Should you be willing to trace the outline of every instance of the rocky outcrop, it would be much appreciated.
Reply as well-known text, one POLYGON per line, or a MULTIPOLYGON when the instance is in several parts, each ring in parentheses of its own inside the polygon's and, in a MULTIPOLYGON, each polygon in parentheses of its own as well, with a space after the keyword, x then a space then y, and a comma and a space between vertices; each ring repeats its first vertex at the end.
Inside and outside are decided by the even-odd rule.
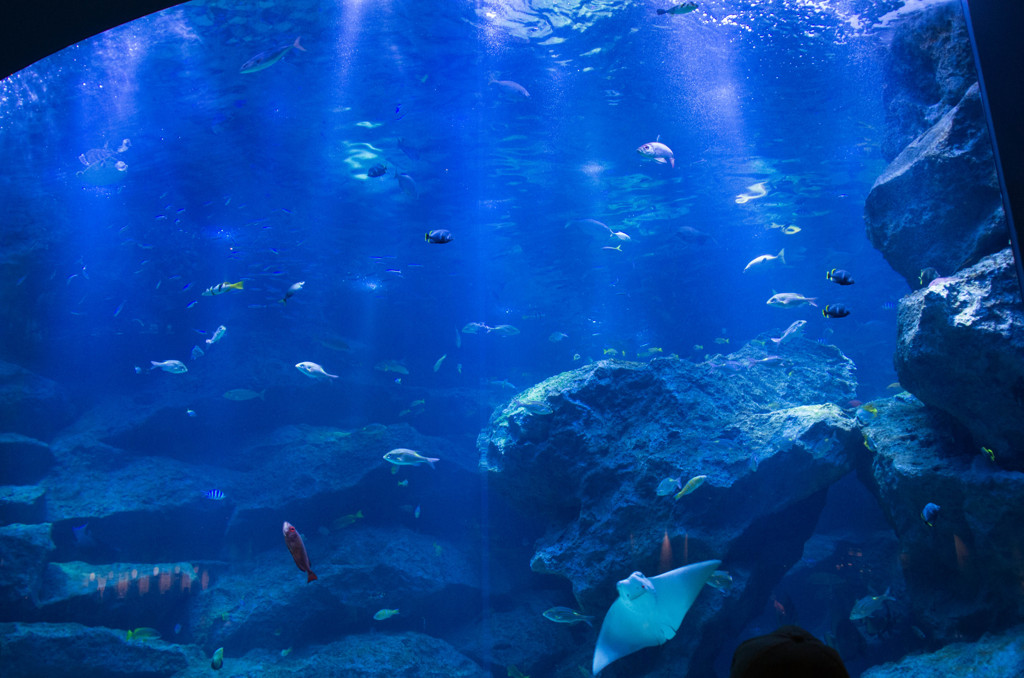
POLYGON ((54 463, 54 455, 47 444, 29 437, 14 433, 0 433, 0 484, 9 485, 30 485, 37 482, 47 474, 54 463))
POLYGON ((5 623, 0 625, 0 650, 5 678, 35 678, 42 676, 57 678, 168 678, 186 669, 191 658, 184 647, 159 640, 131 641, 126 638, 126 632, 98 627, 89 627, 76 624, 39 624, 5 623))
POLYGON ((908 394, 876 402, 877 416, 863 422, 865 442, 872 452, 869 469, 862 470, 866 485, 877 495, 878 503, 900 541, 900 562, 906 583, 910 625, 916 626, 927 639, 947 642, 955 638, 976 638, 986 631, 1002 629, 1017 621, 1020 603, 1021 555, 1024 545, 1020 526, 1024 520, 1024 474, 1005 471, 964 440, 967 434, 942 413, 925 406, 908 394), (922 519, 922 509, 930 502, 942 507, 930 526, 922 519))
POLYGON ((885 158, 891 161, 912 141, 936 122, 961 100, 964 94, 977 80, 967 29, 960 6, 954 1, 911 14, 898 24, 892 38, 883 86, 883 94, 886 111, 886 136, 881 147, 885 158))
MULTIPOLYGON (((684 623, 688 630, 660 650, 658 665, 707 673, 723 638, 738 631, 765 601, 787 565, 799 559, 805 541, 813 531, 829 485, 853 467, 849 451, 861 443, 850 420, 834 402, 847 402, 854 392, 853 365, 835 349, 800 339, 782 347, 779 356, 766 356, 761 343, 753 343, 733 355, 698 365, 672 358, 654 360, 650 365, 606 360, 552 378, 523 393, 508 406, 496 411, 478 443, 492 486, 544 530, 536 544, 532 570, 567 578, 583 611, 601 616, 615 597, 615 582, 635 570, 656 574, 662 557, 675 565, 718 557, 734 577, 733 596, 702 596, 684 623), (683 483, 697 474, 707 476, 704 486, 678 500, 655 493, 663 478, 680 478, 683 483), (671 548, 661 547, 666 536, 671 548)), ((640 655, 621 660, 638 672, 651 657, 640 655)))
POLYGON ((951 676, 962 676, 981 675, 996 678, 1007 678, 1024 675, 1024 627, 1019 626, 1001 635, 987 635, 976 643, 954 643, 930 654, 915 654, 898 661, 869 669, 862 674, 861 678, 943 678, 951 676))
POLYGON ((892 266, 913 287, 918 287, 921 270, 930 267, 945 275, 958 271, 1005 247, 1009 236, 987 127, 978 88, 976 84, 967 90, 962 99, 930 128, 905 147, 876 181, 865 202, 865 218, 868 238, 892 266))
POLYGON ((973 434, 972 453, 982 446, 993 449, 998 467, 1024 470, 1024 315, 1012 252, 1006 249, 951 278, 941 279, 903 299, 900 304, 899 319, 900 332, 895 361, 900 383, 924 402, 948 413, 973 434))
POLYGON ((0 620, 15 620, 20 615, 34 614, 47 564, 54 550, 54 546, 50 538, 50 524, 31 525, 12 524, 0 527, 0 562, 4 563, 0 571, 0 620))
POLYGON ((28 371, 14 364, 0 361, 0 431, 18 433, 46 440, 71 421, 73 411, 68 396, 56 382, 28 371))

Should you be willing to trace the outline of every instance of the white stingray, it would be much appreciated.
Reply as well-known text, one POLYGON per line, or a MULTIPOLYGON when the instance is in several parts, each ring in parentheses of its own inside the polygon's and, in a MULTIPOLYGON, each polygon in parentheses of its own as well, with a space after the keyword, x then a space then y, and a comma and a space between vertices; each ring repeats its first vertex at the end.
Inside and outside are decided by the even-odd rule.
POLYGON ((616 584, 620 596, 611 606, 603 621, 594 655, 592 671, 596 675, 611 662, 646 647, 661 645, 674 637, 684 617, 709 577, 722 563, 718 560, 710 560, 678 568, 657 576, 648 578, 638 571, 616 584))

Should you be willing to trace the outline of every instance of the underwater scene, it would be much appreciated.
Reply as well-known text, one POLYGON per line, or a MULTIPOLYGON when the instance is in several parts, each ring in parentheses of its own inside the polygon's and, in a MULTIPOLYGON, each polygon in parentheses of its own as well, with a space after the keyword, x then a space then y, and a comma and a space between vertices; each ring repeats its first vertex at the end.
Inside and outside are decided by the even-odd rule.
POLYGON ((1024 312, 979 84, 960 2, 921 0, 444 0, 195 0, 104 32, 0 81, 0 672, 4 676, 145 677, 410 676, 739 678, 732 655, 743 640, 798 625, 837 653, 851 677, 1024 676, 1024 312))

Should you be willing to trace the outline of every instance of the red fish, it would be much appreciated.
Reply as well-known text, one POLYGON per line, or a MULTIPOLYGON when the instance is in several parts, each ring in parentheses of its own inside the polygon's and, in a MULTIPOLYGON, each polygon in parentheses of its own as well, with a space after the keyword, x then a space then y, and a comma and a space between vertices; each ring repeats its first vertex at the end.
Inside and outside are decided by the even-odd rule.
POLYGON ((285 521, 283 525, 283 533, 287 547, 293 558, 298 568, 302 571, 307 573, 307 583, 317 579, 319 579, 312 570, 308 555, 301 537, 293 525, 285 521))

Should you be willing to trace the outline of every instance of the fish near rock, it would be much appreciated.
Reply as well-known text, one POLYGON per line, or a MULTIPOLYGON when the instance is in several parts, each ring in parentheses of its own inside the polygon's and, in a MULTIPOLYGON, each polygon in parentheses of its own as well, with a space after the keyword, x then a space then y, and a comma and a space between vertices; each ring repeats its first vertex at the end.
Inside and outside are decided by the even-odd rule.
POLYGON ((395 466, 429 464, 431 468, 435 468, 433 463, 441 459, 427 457, 422 455, 418 452, 407 448, 396 448, 385 454, 383 458, 395 466))
POLYGON ((932 527, 940 512, 941 508, 939 505, 932 503, 927 503, 921 513, 921 517, 925 524, 932 527))
POLYGON ((783 333, 781 337, 775 338, 771 338, 772 343, 782 344, 802 334, 803 330, 807 323, 807 320, 797 320, 792 323, 783 333))
POLYGON ((849 271, 833 268, 826 273, 826 279, 839 285, 845 286, 854 284, 854 280, 852 275, 849 271))
POLYGON ((293 525, 286 521, 283 524, 283 533, 286 545, 300 571, 307 573, 307 583, 311 582, 318 579, 317 575, 312 571, 309 557, 301 537, 293 525))

